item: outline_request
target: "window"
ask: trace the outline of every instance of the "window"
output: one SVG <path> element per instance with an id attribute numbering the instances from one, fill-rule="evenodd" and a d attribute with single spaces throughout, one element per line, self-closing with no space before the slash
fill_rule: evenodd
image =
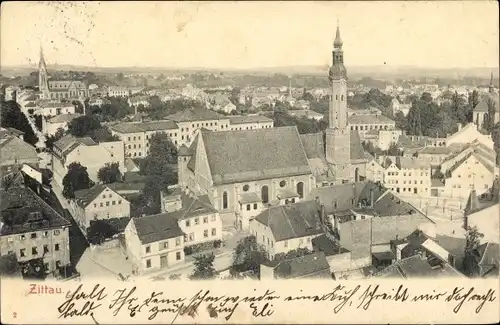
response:
<path id="1" fill-rule="evenodd" d="M 188 220 L 190 219 L 186 220 L 186 227 L 189 227 L 190 225 L 190 220 Z"/>
<path id="2" fill-rule="evenodd" d="M 288 247 L 288 242 L 286 241 L 284 241 L 284 247 Z"/>
<path id="3" fill-rule="evenodd" d="M 113 196 L 110 194 L 109 193 L 108 198 L 111 198 Z"/>
<path id="4" fill-rule="evenodd" d="M 284 180 L 282 180 L 279 184 L 280 187 L 285 187 L 286 185 L 286 181 Z"/>
<path id="5" fill-rule="evenodd" d="M 118 204 L 121 204 L 122 201 L 120 200 L 118 200 Z"/>
<path id="6" fill-rule="evenodd" d="M 103 202 L 101 202 L 100 205 L 100 207 L 103 207 Z"/>
<path id="7" fill-rule="evenodd" d="M 146 268 L 150 268 L 151 266 L 151 261 L 152 260 L 148 259 L 146 261 Z"/>
<path id="8" fill-rule="evenodd" d="M 105 199 L 106 197 L 105 193 L 104 195 L 103 193 L 102 198 Z"/>
<path id="9" fill-rule="evenodd" d="M 208 223 L 208 217 L 206 216 L 204 217 L 203 218 L 203 223 Z"/>
<path id="10" fill-rule="evenodd" d="M 49 249 L 48 245 L 44 245 L 43 248 L 43 253 L 45 254 L 49 253 Z"/>
<path id="11" fill-rule="evenodd" d="M 211 216 L 211 221 L 216 221 L 216 215 L 215 214 Z"/>
<path id="12" fill-rule="evenodd" d="M 194 233 L 190 233 L 189 236 L 189 241 L 194 241 L 195 237 Z"/>
<path id="13" fill-rule="evenodd" d="M 54 250 L 57 251 L 59 251 L 60 246 L 59 245 L 57 242 L 54 246 Z"/>
<path id="14" fill-rule="evenodd" d="M 258 206 L 257 203 L 255 203 L 253 204 L 254 210 L 256 210 Z"/>
<path id="15" fill-rule="evenodd" d="M 59 235 L 60 234 L 60 230 L 54 230 L 54 235 Z"/>
<path id="16" fill-rule="evenodd" d="M 208 238 L 208 230 L 204 230 L 204 238 Z"/>
<path id="17" fill-rule="evenodd" d="M 163 244 L 163 249 L 168 249 L 168 241 L 165 241 Z"/>
<path id="18" fill-rule="evenodd" d="M 176 252 L 176 260 L 181 260 L 181 252 Z"/>
<path id="19" fill-rule="evenodd" d="M 243 191 L 247 192 L 249 189 L 249 185 L 247 184 L 243 186 Z"/>
<path id="20" fill-rule="evenodd" d="M 20 249 L 20 257 L 25 257 L 25 249 L 23 248 L 24 249 Z"/>
<path id="21" fill-rule="evenodd" d="M 180 238 L 176 238 L 176 246 L 180 246 L 181 240 Z"/>
<path id="22" fill-rule="evenodd" d="M 109 206 L 110 204 L 110 202 L 108 201 L 106 201 L 106 206 Z"/>
<path id="23" fill-rule="evenodd" d="M 198 225 L 199 223 L 199 218 L 195 218 L 194 221 L 195 221 L 195 225 Z"/>
<path id="24" fill-rule="evenodd" d="M 310 241 L 311 243 L 311 238 L 309 236 L 307 239 L 308 244 Z"/>
<path id="25" fill-rule="evenodd" d="M 212 228 L 211 233 L 212 236 L 216 236 L 216 228 Z"/>
<path id="26" fill-rule="evenodd" d="M 145 251 L 146 253 L 150 253 L 151 252 L 151 248 L 149 245 L 145 247 Z"/>
<path id="27" fill-rule="evenodd" d="M 37 234 L 36 233 L 32 233 L 31 236 L 32 239 L 37 238 Z"/>
<path id="28" fill-rule="evenodd" d="M 112 203 L 112 205 L 115 205 L 116 203 L 117 202 L 113 200 Z"/>
<path id="29" fill-rule="evenodd" d="M 94 208 L 98 207 L 97 206 L 97 203 L 94 203 Z"/>
<path id="30" fill-rule="evenodd" d="M 246 210 L 249 211 L 251 210 L 251 205 L 249 204 L 246 205 Z"/>
<path id="31" fill-rule="evenodd" d="M 227 209 L 228 207 L 228 194 L 229 193 L 225 192 L 223 194 L 223 209 Z"/>

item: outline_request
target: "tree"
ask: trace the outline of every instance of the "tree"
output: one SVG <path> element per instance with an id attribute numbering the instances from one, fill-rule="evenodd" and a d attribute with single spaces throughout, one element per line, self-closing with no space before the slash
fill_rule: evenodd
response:
<path id="1" fill-rule="evenodd" d="M 469 226 L 466 231 L 466 244 L 464 254 L 464 266 L 466 273 L 472 276 L 474 272 L 473 265 L 474 255 L 474 251 L 479 247 L 481 239 L 485 235 L 479 232 L 477 227 L 471 227 Z"/>
<path id="2" fill-rule="evenodd" d="M 104 167 L 101 168 L 98 172 L 98 179 L 105 184 L 108 184 L 116 182 L 121 181 L 121 173 L 119 167 L 119 163 L 117 162 L 113 162 L 115 163 L 106 163 Z"/>
<path id="3" fill-rule="evenodd" d="M 496 105 L 494 99 L 490 97 L 491 98 L 488 98 L 486 103 L 488 108 L 487 119 L 485 119 L 486 127 L 485 129 L 489 132 L 493 129 L 495 121 L 495 117 L 497 113 L 496 110 Z"/>
<path id="4" fill-rule="evenodd" d="M 195 280 L 203 280 L 215 278 L 216 272 L 213 264 L 215 257 L 213 253 L 207 255 L 201 254 L 194 257 L 195 260 L 194 263 L 195 268 L 193 272 L 190 277 L 190 279 Z"/>
<path id="5" fill-rule="evenodd" d="M 150 206 L 160 209 L 160 192 L 168 190 L 169 185 L 177 184 L 177 174 L 170 165 L 177 163 L 177 150 L 175 146 L 167 135 L 162 133 L 155 133 L 150 140 L 150 151 L 147 157 L 141 161 L 141 173 L 147 176 L 145 187 L 143 193 Z"/>
<path id="6" fill-rule="evenodd" d="M 34 145 L 39 141 L 33 130 L 27 118 L 21 111 L 19 104 L 14 101 L 2 101 L 0 104 L 0 118 L 1 126 L 5 128 L 11 127 L 24 132 L 24 141 L 32 145 Z"/>
<path id="7" fill-rule="evenodd" d="M 90 226 L 87 232 L 87 238 L 90 244 L 95 245 L 101 245 L 107 239 L 111 238 L 120 232 L 112 226 L 107 220 L 94 220 L 90 222 Z"/>
<path id="8" fill-rule="evenodd" d="M 422 135 L 422 129 L 420 113 L 420 109 L 416 101 L 414 101 L 408 113 L 407 118 L 408 124 L 407 122 L 408 128 L 407 132 L 411 135 Z"/>
<path id="9" fill-rule="evenodd" d="M 53 148 L 53 144 L 63 137 L 65 134 L 65 130 L 62 128 L 58 128 L 55 134 L 53 135 L 48 135 L 46 138 L 45 144 L 47 149 L 51 150 Z"/>
<path id="10" fill-rule="evenodd" d="M 441 170 L 441 166 L 438 166 L 433 175 L 432 176 L 433 179 L 444 179 L 445 175 L 443 174 Z"/>
<path id="11" fill-rule="evenodd" d="M 258 244 L 255 236 L 250 236 L 240 239 L 233 253 L 233 264 L 232 269 L 238 269 L 244 271 L 250 270 L 258 274 L 260 270 L 260 265 L 264 262 L 268 261 L 267 254 L 263 246 Z"/>
<path id="12" fill-rule="evenodd" d="M 102 142 L 119 141 L 120 139 L 117 135 L 112 135 L 111 131 L 106 127 L 100 127 L 100 128 L 92 130 L 89 135 L 94 141 L 98 142 Z"/>
<path id="13" fill-rule="evenodd" d="M 90 115 L 83 115 L 85 116 L 80 116 L 74 119 L 69 123 L 68 128 L 68 132 L 74 136 L 79 137 L 90 136 L 94 130 L 102 128 L 99 121 L 96 116 Z"/>
<path id="14" fill-rule="evenodd" d="M 274 259 L 278 261 L 282 261 L 299 257 L 307 255 L 311 253 L 309 249 L 307 248 L 298 248 L 285 253 L 280 253 L 275 255 Z"/>
<path id="15" fill-rule="evenodd" d="M 408 122 L 406 117 L 403 112 L 399 111 L 394 115 L 394 117 L 395 125 L 396 129 L 403 130 L 408 130 Z"/>
<path id="16" fill-rule="evenodd" d="M 63 196 L 68 199 L 71 199 L 75 197 L 74 195 L 75 191 L 91 188 L 94 184 L 90 179 L 87 170 L 88 169 L 75 161 L 68 166 L 68 170 L 67 174 L 63 177 Z"/>
<path id="17" fill-rule="evenodd" d="M 392 156 L 401 156 L 401 150 L 398 148 L 396 143 L 395 142 L 391 142 L 389 147 L 387 151 L 387 155 Z"/>
<path id="18" fill-rule="evenodd" d="M 496 123 L 491 132 L 493 143 L 494 141 L 494 149 L 496 153 L 496 164 L 499 165 L 500 165 L 500 123 Z"/>

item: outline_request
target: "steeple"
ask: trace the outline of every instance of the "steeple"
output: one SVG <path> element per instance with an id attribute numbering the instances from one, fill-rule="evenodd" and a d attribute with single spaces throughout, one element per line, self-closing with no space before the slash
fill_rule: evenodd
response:
<path id="1" fill-rule="evenodd" d="M 334 42 L 334 48 L 342 48 L 343 43 L 341 38 L 340 36 L 340 32 L 339 21 L 337 18 L 337 23 L 336 36 Z"/>
<path id="2" fill-rule="evenodd" d="M 489 89 L 489 93 L 493 94 L 494 92 L 493 77 L 493 72 L 491 72 L 490 80 Z"/>
<path id="3" fill-rule="evenodd" d="M 46 64 L 44 58 L 42 45 L 40 43 L 40 56 L 39 65 L 39 69 L 46 69 Z"/>

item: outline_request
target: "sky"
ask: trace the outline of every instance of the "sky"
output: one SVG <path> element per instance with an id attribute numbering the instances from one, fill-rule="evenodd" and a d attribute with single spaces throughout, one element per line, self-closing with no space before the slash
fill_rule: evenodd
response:
<path id="1" fill-rule="evenodd" d="M 43 2 L 3 2 L 0 23 L 1 50 L 0 62 L 1 66 L 37 64 L 42 44 L 47 64 L 65 64 L 100 67 L 161 67 L 249 68 L 287 66 L 323 66 L 331 63 L 331 53 L 338 19 L 344 46 L 345 64 L 353 66 L 409 66 L 435 68 L 448 68 L 497 67 L 499 59 L 499 20 L 497 1 L 389 2 L 169 2 Z"/>

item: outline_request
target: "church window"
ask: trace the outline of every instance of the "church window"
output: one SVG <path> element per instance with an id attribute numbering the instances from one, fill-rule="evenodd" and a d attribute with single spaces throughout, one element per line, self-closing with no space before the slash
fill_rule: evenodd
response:
<path id="1" fill-rule="evenodd" d="M 280 187 L 282 187 L 282 188 L 286 186 L 286 182 L 287 181 L 283 180 L 279 183 Z"/>
<path id="2" fill-rule="evenodd" d="M 336 95 L 336 100 L 338 100 L 338 95 Z"/>
<path id="3" fill-rule="evenodd" d="M 245 192 L 249 190 L 249 186 L 250 185 L 246 184 L 243 186 L 243 191 L 245 191 Z"/>
<path id="4" fill-rule="evenodd" d="M 223 194 L 223 209 L 227 209 L 228 207 L 228 194 L 229 193 L 225 192 Z"/>
<path id="5" fill-rule="evenodd" d="M 303 199 L 304 193 L 304 184 L 303 182 L 299 182 L 298 184 L 297 182 L 297 193 L 301 199 L 302 197 Z"/>
<path id="6" fill-rule="evenodd" d="M 268 203 L 269 199 L 268 187 L 267 186 L 263 186 L 261 189 L 261 198 L 263 203 Z"/>

